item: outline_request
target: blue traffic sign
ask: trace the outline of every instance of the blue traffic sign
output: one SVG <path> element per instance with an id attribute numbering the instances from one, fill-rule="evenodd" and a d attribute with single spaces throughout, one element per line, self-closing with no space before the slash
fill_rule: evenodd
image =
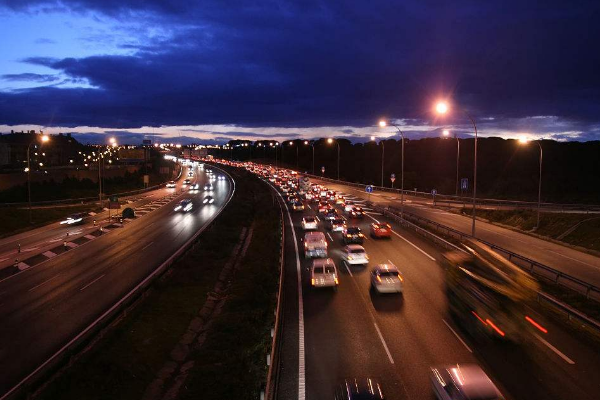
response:
<path id="1" fill-rule="evenodd" d="M 435 196 L 437 194 L 437 190 L 436 189 L 432 189 L 431 192 L 431 194 Z"/>
<path id="2" fill-rule="evenodd" d="M 365 187 L 366 192 L 368 193 L 372 193 L 373 191 L 373 186 L 371 185 L 369 185 Z"/>
<path id="3" fill-rule="evenodd" d="M 468 178 L 462 178 L 461 181 L 461 190 L 468 190 Z"/>

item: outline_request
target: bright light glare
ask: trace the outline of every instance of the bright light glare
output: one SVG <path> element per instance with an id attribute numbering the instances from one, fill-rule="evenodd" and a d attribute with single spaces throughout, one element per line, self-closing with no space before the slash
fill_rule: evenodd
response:
<path id="1" fill-rule="evenodd" d="M 443 130 L 443 136 L 444 136 L 448 137 L 450 134 L 449 130 Z"/>
<path id="2" fill-rule="evenodd" d="M 518 140 L 519 140 L 520 144 L 527 144 L 528 140 L 526 136 L 522 135 L 523 136 L 520 136 Z"/>
<path id="3" fill-rule="evenodd" d="M 112 137 L 109 139 L 109 143 L 114 144 L 116 143 L 116 139 L 113 137 Z"/>
<path id="4" fill-rule="evenodd" d="M 440 114 L 444 114 L 447 113 L 448 109 L 448 107 L 447 103 L 443 102 L 438 102 L 436 105 L 436 112 Z"/>
<path id="5" fill-rule="evenodd" d="M 387 126 L 387 122 L 384 120 L 380 120 L 379 122 L 379 126 L 382 127 L 382 128 Z"/>
<path id="6" fill-rule="evenodd" d="M 370 139 L 373 141 L 375 141 L 375 136 L 371 136 Z"/>
<path id="7" fill-rule="evenodd" d="M 49 141 L 49 136 L 45 135 L 42 135 L 41 140 L 42 142 L 46 142 Z"/>
<path id="8" fill-rule="evenodd" d="M 327 143 L 331 144 L 332 142 L 333 144 L 333 139 L 332 138 L 328 138 L 327 141 Z"/>

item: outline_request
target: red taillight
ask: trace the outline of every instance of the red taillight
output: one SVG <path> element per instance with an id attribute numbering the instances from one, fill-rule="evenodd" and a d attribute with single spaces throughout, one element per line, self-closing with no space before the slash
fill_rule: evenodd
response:
<path id="1" fill-rule="evenodd" d="M 487 324 L 475 311 L 471 311 L 472 313 L 482 324 L 487 325 Z"/>
<path id="2" fill-rule="evenodd" d="M 486 322 L 499 334 L 504 337 L 505 335 L 505 333 L 496 326 L 491 320 L 487 319 L 486 318 Z"/>
<path id="3" fill-rule="evenodd" d="M 548 333 L 547 329 L 546 329 L 531 318 L 529 316 L 525 316 L 525 319 L 529 322 L 535 327 L 544 333 Z"/>

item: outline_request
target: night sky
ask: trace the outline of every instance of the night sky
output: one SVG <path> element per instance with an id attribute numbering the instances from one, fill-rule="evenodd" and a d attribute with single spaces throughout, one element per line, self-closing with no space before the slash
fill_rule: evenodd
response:
<path id="1" fill-rule="evenodd" d="M 393 129 L 376 127 L 378 119 L 384 116 L 398 123 L 411 138 L 438 136 L 446 127 L 464 138 L 472 132 L 462 108 L 474 117 L 482 136 L 547 138 L 584 141 L 600 139 L 600 1 L 371 1 L 104 0 L 88 1 L 0 0 L 0 132 L 25 129 L 73 132 L 86 142 L 103 142 L 109 134 L 131 143 L 151 134 L 163 141 L 221 142 L 235 138 L 249 139 L 336 136 L 362 142 L 371 135 L 394 136 Z M 451 114 L 442 120 L 433 113 L 433 103 L 440 98 L 451 102 Z"/>

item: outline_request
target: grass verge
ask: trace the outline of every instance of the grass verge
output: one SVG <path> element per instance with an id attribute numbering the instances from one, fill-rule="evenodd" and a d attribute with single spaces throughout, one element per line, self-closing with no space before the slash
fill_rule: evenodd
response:
<path id="1" fill-rule="evenodd" d="M 157 372 L 169 358 L 169 354 L 186 330 L 191 319 L 198 313 L 237 241 L 243 227 L 249 227 L 253 220 L 264 217 L 264 210 L 272 207 L 271 195 L 266 191 L 262 183 L 244 171 L 236 178 L 236 192 L 230 204 L 215 221 L 211 228 L 201 235 L 198 245 L 174 265 L 169 276 L 158 281 L 146 299 L 138 306 L 102 340 L 80 359 L 75 367 L 68 369 L 48 385 L 40 394 L 40 399 L 140 399 Z M 253 316 L 239 316 L 244 320 L 249 319 L 262 327 L 253 330 L 269 332 L 266 318 L 257 318 L 258 315 L 273 314 L 274 292 L 268 291 L 270 284 L 261 287 L 264 292 L 262 298 L 253 300 L 252 304 L 266 306 L 268 302 L 259 300 L 270 298 L 270 310 L 257 310 Z M 260 246 L 259 263 L 252 268 L 264 268 L 272 247 L 278 249 L 278 241 L 256 243 L 266 236 L 263 232 L 253 240 L 250 249 Z M 245 372 L 247 379 L 257 379 L 264 374 L 264 367 Z M 244 264 L 244 270 L 236 278 L 237 282 L 255 273 Z M 246 343 L 253 349 L 262 348 L 263 343 Z M 257 256 L 255 250 L 249 250 L 247 258 Z M 230 377 L 227 381 L 229 385 L 238 385 Z M 239 343 L 228 342 L 223 345 L 239 346 Z M 257 354 L 250 350 L 243 355 Z M 260 227 L 261 232 L 268 228 Z M 264 365 L 264 356 L 260 360 Z"/>
<path id="2" fill-rule="evenodd" d="M 22 208 L 4 207 L 0 208 L 0 221 L 3 221 L 0 225 L 0 238 L 12 235 L 54 222 L 58 222 L 71 214 L 81 212 L 99 211 L 98 207 L 92 203 L 85 205 L 76 205 L 76 206 L 36 209 L 31 210 L 33 224 L 29 224 L 29 212 L 27 208 Z"/>
<path id="3" fill-rule="evenodd" d="M 558 240 L 557 238 L 579 222 L 585 221 L 572 232 L 559 240 L 569 244 L 593 250 L 600 251 L 600 215 L 580 213 L 581 214 L 569 213 L 546 213 L 542 212 L 540 215 L 540 227 L 535 232 L 536 235 Z M 535 228 L 537 221 L 537 215 L 535 210 L 477 210 L 477 216 L 493 222 L 512 227 L 526 232 L 531 231 Z M 464 208 L 460 211 L 464 214 L 471 214 L 471 208 Z"/>

